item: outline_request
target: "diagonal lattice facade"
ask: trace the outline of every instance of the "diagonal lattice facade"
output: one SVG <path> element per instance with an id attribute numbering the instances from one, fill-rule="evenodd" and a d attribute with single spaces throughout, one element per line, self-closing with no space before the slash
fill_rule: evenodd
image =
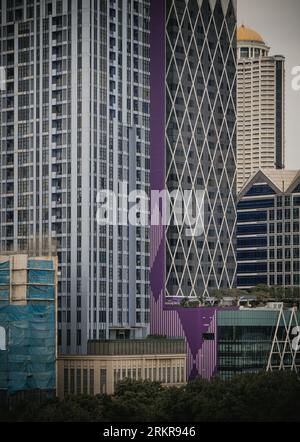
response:
<path id="1" fill-rule="evenodd" d="M 166 297 L 207 297 L 216 289 L 233 287 L 235 283 L 236 264 L 235 249 L 236 203 L 236 19 L 235 3 L 230 0 L 168 0 L 166 4 L 166 176 L 166 187 L 170 192 L 176 189 L 182 192 L 188 190 L 194 193 L 198 190 L 204 191 L 205 198 L 204 235 L 197 237 L 189 237 L 185 235 L 185 227 L 170 225 L 166 231 Z"/>
<path id="2" fill-rule="evenodd" d="M 270 354 L 267 367 L 267 372 L 278 371 L 293 371 L 300 374 L 300 361 L 299 340 L 296 336 L 294 341 L 293 337 L 299 333 L 300 327 L 299 316 L 297 308 L 294 308 L 290 311 L 285 311 L 283 304 L 279 312 Z"/>

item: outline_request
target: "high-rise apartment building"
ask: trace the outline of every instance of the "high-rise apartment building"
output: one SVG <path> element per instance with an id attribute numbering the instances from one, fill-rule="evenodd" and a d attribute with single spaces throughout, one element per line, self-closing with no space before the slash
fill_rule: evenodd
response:
<path id="1" fill-rule="evenodd" d="M 213 321 L 214 313 L 200 309 L 186 309 L 178 306 L 184 298 L 205 300 L 217 289 L 234 287 L 236 268 L 235 245 L 236 207 L 236 1 L 183 0 L 153 2 L 151 16 L 152 29 L 151 34 L 151 107 L 151 188 L 159 190 L 167 188 L 170 192 L 176 189 L 180 192 L 191 191 L 194 197 L 197 190 L 204 193 L 204 235 L 188 237 L 184 228 L 172 224 L 166 228 L 152 227 L 151 250 L 151 286 L 153 298 L 152 311 L 152 333 L 173 336 L 186 336 L 188 341 L 189 363 L 188 375 L 209 375 L 209 362 L 201 359 L 202 340 L 200 330 L 208 330 Z"/>
<path id="2" fill-rule="evenodd" d="M 102 189 L 108 189 L 118 194 L 119 182 L 124 182 L 128 192 L 134 189 L 149 190 L 149 0 L 11 0 L 0 2 L 0 65 L 5 68 L 7 77 L 6 90 L 1 92 L 2 125 L 1 130 L 1 160 L 0 237 L 2 250 L 32 250 L 38 253 L 45 248 L 45 242 L 56 243 L 59 265 L 58 297 L 59 345 L 64 353 L 85 352 L 88 339 L 132 338 L 144 337 L 149 321 L 149 233 L 147 227 L 111 226 L 99 226 L 96 221 L 97 192 Z"/>
<path id="3" fill-rule="evenodd" d="M 283 169 L 285 165 L 285 57 L 278 55 L 272 56 L 268 54 L 270 50 L 260 34 L 253 30 L 242 25 L 238 30 L 237 36 L 238 44 L 237 116 L 238 123 L 237 142 L 237 178 L 238 192 L 244 186 L 249 178 L 260 169 L 268 168 Z"/>

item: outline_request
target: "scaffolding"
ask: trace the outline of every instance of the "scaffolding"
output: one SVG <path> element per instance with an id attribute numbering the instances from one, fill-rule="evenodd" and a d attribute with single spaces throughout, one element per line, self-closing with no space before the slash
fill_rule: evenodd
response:
<path id="1" fill-rule="evenodd" d="M 10 395 L 33 391 L 55 391 L 56 385 L 56 318 L 57 286 L 57 259 L 52 257 L 32 257 L 22 254 L 15 255 L 0 255 L 0 327 L 5 330 L 6 340 L 4 350 L 0 351 L 0 392 L 5 391 Z"/>

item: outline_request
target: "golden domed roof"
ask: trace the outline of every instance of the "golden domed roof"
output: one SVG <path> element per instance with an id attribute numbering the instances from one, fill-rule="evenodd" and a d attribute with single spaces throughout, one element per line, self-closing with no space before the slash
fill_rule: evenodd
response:
<path id="1" fill-rule="evenodd" d="M 240 41 L 251 41 L 255 42 L 264 43 L 264 40 L 260 34 L 250 28 L 246 27 L 244 26 L 246 25 L 242 25 L 242 26 L 238 28 L 237 33 L 237 40 Z"/>

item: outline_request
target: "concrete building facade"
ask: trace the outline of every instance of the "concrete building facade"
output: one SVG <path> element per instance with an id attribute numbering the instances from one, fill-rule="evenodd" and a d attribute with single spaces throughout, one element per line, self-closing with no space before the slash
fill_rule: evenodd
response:
<path id="1" fill-rule="evenodd" d="M 168 340 L 164 339 L 149 339 L 133 341 L 90 342 L 88 346 L 88 356 L 63 356 L 58 358 L 58 397 L 62 398 L 68 395 L 79 395 L 88 394 L 92 395 L 103 394 L 113 395 L 117 383 L 125 379 L 138 380 L 148 380 L 161 383 L 166 387 L 183 386 L 186 382 L 186 354 L 185 341 L 181 339 Z"/>
<path id="2" fill-rule="evenodd" d="M 150 78 L 149 73 L 149 0 L 37 0 L 17 1 L 0 1 L 0 64 L 6 71 L 6 85 L 0 96 L 2 121 L 1 127 L 0 206 L 0 250 L 30 250 L 38 255 L 55 243 L 59 262 L 58 301 L 58 338 L 60 351 L 67 353 L 85 352 L 88 339 L 138 338 L 146 335 L 149 323 L 150 296 L 149 291 L 149 228 L 143 227 L 97 225 L 97 191 L 109 189 L 119 195 L 119 183 L 124 182 L 128 193 L 134 189 L 149 191 L 149 99 Z"/>

